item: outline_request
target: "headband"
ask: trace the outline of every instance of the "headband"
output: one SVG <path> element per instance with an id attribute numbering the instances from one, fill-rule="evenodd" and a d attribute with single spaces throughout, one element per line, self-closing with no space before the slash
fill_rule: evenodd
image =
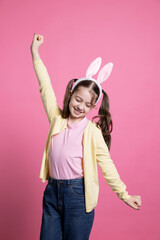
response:
<path id="1" fill-rule="evenodd" d="M 87 80 L 91 80 L 96 83 L 100 91 L 99 97 L 98 98 L 95 104 L 100 100 L 102 94 L 102 90 L 101 83 L 107 80 L 111 73 L 113 67 L 113 63 L 109 63 L 104 66 L 100 71 L 98 74 L 97 79 L 98 80 L 91 78 L 99 71 L 101 64 L 102 60 L 100 56 L 93 61 L 91 63 L 88 68 L 86 72 L 86 77 L 81 78 L 76 81 L 72 87 L 71 91 L 73 91 L 73 90 L 77 84 L 78 84 L 82 81 Z"/>

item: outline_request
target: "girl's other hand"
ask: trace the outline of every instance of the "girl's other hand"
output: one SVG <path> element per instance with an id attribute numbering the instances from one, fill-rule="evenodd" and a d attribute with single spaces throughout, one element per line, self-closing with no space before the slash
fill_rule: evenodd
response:
<path id="1" fill-rule="evenodd" d="M 131 197 L 126 201 L 125 202 L 126 204 L 133 208 L 137 210 L 140 210 L 140 207 L 142 203 L 141 201 L 141 197 L 139 196 L 131 195 Z"/>
<path id="2" fill-rule="evenodd" d="M 32 43 L 30 47 L 31 51 L 36 50 L 38 51 L 39 47 L 42 45 L 43 41 L 43 36 L 35 33 L 34 34 Z"/>

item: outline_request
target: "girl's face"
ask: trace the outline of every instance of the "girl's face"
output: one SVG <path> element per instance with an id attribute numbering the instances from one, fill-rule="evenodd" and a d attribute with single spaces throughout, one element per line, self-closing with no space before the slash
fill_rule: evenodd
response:
<path id="1" fill-rule="evenodd" d="M 69 118 L 77 122 L 84 118 L 95 105 L 93 107 L 91 104 L 92 95 L 91 94 L 88 89 L 88 88 L 81 86 L 79 86 L 76 91 L 72 94 L 71 99 L 69 104 L 69 108 L 70 114 Z"/>

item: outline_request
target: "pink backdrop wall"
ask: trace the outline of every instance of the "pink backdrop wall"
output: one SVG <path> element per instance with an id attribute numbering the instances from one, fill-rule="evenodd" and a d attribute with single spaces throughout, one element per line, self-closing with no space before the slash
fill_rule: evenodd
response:
<path id="1" fill-rule="evenodd" d="M 136 211 L 120 200 L 107 184 L 99 170 L 100 188 L 99 199 L 95 214 L 95 219 L 90 240 L 122 239 L 127 240 L 156 240 L 160 239 L 159 216 L 159 204 L 160 200 L 159 181 L 159 152 L 159 142 L 160 134 L 159 127 L 160 109 L 159 105 L 160 99 L 160 69 L 159 64 L 160 44 L 160 1 L 152 0 L 136 0 L 132 1 L 122 0 L 113 1 L 109 0 L 54 1 L 50 0 L 46 1 L 10 1 L 6 0 L 0 2 L 0 14 L 1 40 L 0 49 L 1 87 L 0 102 L 1 116 L 0 159 L 1 163 L 0 172 L 1 179 L 0 184 L 0 238 L 4 240 L 13 239 L 34 240 L 39 238 L 39 234 L 41 222 L 43 192 L 46 184 L 42 183 L 39 177 L 42 156 L 48 132 L 49 124 L 40 97 L 38 82 L 33 69 L 30 48 L 34 32 L 44 36 L 44 43 L 40 50 L 40 54 L 48 70 L 57 98 L 58 104 L 62 106 L 63 97 L 66 85 L 71 78 L 84 76 L 88 64 L 98 56 L 102 56 L 102 66 L 111 60 L 114 64 L 113 71 L 109 79 L 103 85 L 109 96 L 114 127 L 112 138 L 111 156 L 122 179 L 126 184 L 129 194 L 142 196 L 142 206 L 140 211 Z M 94 111 L 89 117 L 98 113 Z"/>

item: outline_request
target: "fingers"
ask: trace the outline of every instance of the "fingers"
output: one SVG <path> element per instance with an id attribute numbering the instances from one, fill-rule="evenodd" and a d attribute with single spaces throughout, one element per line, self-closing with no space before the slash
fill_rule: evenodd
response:
<path id="1" fill-rule="evenodd" d="M 139 210 L 142 203 L 141 198 L 140 196 L 136 196 L 136 200 L 134 202 L 135 209 L 138 209 Z"/>
<path id="2" fill-rule="evenodd" d="M 142 203 L 141 198 L 140 196 L 134 196 L 136 195 L 132 196 L 131 197 L 127 202 L 128 205 L 133 208 L 137 210 L 140 210 L 140 207 Z"/>
<path id="3" fill-rule="evenodd" d="M 133 208 L 137 210 L 141 209 L 140 208 L 140 207 L 136 201 L 134 202 L 133 202 L 129 204 L 128 205 Z"/>
<path id="4" fill-rule="evenodd" d="M 35 32 L 33 37 L 34 37 L 35 40 L 37 38 L 37 34 Z"/>
<path id="5" fill-rule="evenodd" d="M 134 202 L 134 206 L 136 210 L 137 208 L 139 211 L 140 207 L 140 204 L 138 202 Z"/>
<path id="6" fill-rule="evenodd" d="M 137 196 L 137 202 L 140 207 L 142 203 L 141 199 L 141 196 Z"/>
<path id="7" fill-rule="evenodd" d="M 43 36 L 36 33 L 34 33 L 34 39 L 38 40 L 38 41 L 42 40 L 43 42 Z"/>
<path id="8" fill-rule="evenodd" d="M 34 39 L 38 40 L 39 41 L 41 39 L 40 36 L 41 35 L 35 34 L 34 35 Z"/>

